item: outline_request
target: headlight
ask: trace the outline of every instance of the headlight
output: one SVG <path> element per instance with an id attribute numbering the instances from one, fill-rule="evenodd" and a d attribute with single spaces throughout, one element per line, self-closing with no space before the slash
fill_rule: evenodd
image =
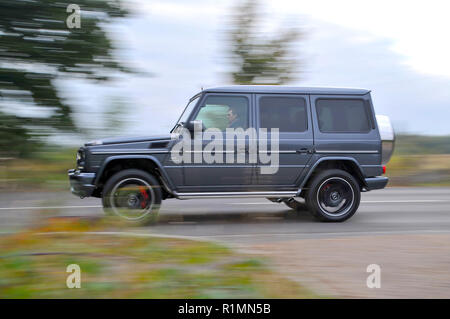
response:
<path id="1" fill-rule="evenodd" d="M 84 169 L 85 163 L 85 154 L 83 149 L 79 149 L 81 150 L 78 150 L 76 158 L 77 169 L 81 170 Z"/>

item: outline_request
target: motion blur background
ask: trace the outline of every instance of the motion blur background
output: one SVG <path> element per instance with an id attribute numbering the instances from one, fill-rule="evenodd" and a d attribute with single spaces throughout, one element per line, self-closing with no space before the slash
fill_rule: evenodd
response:
<path id="1" fill-rule="evenodd" d="M 449 4 L 445 1 L 387 1 L 328 0 L 314 1 L 284 0 L 191 0 L 58 0 L 2 0 L 0 4 L 0 191 L 21 200 L 30 192 L 69 192 L 66 172 L 75 165 L 76 149 L 85 141 L 110 136 L 137 136 L 167 132 L 171 129 L 190 97 L 207 87 L 232 84 L 271 84 L 305 86 L 361 87 L 371 89 L 376 113 L 390 116 L 397 134 L 396 148 L 386 172 L 391 179 L 389 186 L 450 186 L 450 61 L 450 42 L 446 40 L 450 29 Z M 81 28 L 68 28 L 66 21 L 72 13 L 65 10 L 71 2 L 81 7 Z"/>
<path id="2" fill-rule="evenodd" d="M 425 7 L 419 1 L 379 1 L 376 6 L 358 1 L 219 1 L 205 0 L 191 1 L 123 0 L 119 1 L 85 0 L 76 2 L 81 8 L 81 28 L 68 28 L 66 21 L 73 12 L 66 12 L 69 1 L 38 0 L 34 1 L 4 0 L 0 7 L 0 185 L 8 187 L 66 187 L 65 170 L 73 166 L 74 149 L 89 139 L 120 135 L 136 136 L 166 132 L 170 130 L 190 97 L 205 87 L 229 84 L 283 84 L 305 86 L 361 87 L 371 89 L 377 114 L 390 115 L 398 135 L 396 153 L 388 168 L 388 175 L 393 178 L 391 185 L 440 184 L 450 182 L 450 128 L 448 124 L 450 93 L 450 45 L 444 41 L 450 22 L 445 16 L 447 5 L 445 1 L 434 1 Z"/>

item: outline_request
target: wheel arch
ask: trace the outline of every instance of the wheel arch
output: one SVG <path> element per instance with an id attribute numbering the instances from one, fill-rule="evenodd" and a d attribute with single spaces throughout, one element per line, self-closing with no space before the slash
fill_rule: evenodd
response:
<path id="1" fill-rule="evenodd" d="M 303 179 L 299 187 L 299 195 L 303 193 L 304 189 L 307 189 L 309 184 L 316 175 L 324 170 L 329 169 L 341 169 L 351 174 L 357 180 L 360 185 L 360 189 L 367 187 L 362 169 L 358 162 L 354 158 L 350 157 L 323 157 L 319 158 L 309 170 Z"/>
<path id="2" fill-rule="evenodd" d="M 149 155 L 118 155 L 106 158 L 97 172 L 94 184 L 97 188 L 101 189 L 107 179 L 108 179 L 118 171 L 131 168 L 140 169 L 154 175 L 161 184 L 162 188 L 166 194 L 165 197 L 173 194 L 173 186 L 170 179 L 162 165 L 156 157 Z"/>

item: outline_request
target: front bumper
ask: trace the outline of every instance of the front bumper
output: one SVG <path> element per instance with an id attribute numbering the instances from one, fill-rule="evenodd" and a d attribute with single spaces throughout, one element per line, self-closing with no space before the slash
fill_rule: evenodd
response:
<path id="1" fill-rule="evenodd" d="M 71 191 L 73 194 L 82 198 L 91 196 L 96 187 L 94 184 L 95 177 L 96 177 L 95 173 L 82 173 L 76 170 L 72 169 L 68 171 L 68 174 L 71 187 Z"/>
<path id="2" fill-rule="evenodd" d="M 389 180 L 387 177 L 379 176 L 375 177 L 365 178 L 365 182 L 367 186 L 367 190 L 371 191 L 369 190 L 381 189 L 385 188 Z"/>

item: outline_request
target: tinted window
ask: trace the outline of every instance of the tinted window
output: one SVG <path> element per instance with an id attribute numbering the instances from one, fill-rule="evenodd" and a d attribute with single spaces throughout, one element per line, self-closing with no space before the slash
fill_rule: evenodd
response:
<path id="1" fill-rule="evenodd" d="M 246 97 L 236 96 L 217 96 L 211 95 L 207 97 L 195 119 L 196 120 L 201 120 L 206 128 L 216 128 L 223 131 L 227 128 L 239 128 L 248 129 L 248 100 Z"/>
<path id="2" fill-rule="evenodd" d="M 275 97 L 269 96 L 267 97 L 261 97 L 259 101 L 259 108 L 260 128 L 264 128 L 268 129 L 274 128 L 278 128 L 280 132 L 303 132 L 307 130 L 307 120 L 306 103 L 304 98 L 296 97 Z"/>
<path id="3" fill-rule="evenodd" d="M 319 128 L 321 132 L 338 132 L 342 133 L 359 132 L 368 132 L 370 129 L 370 125 L 365 104 L 363 100 L 349 99 L 318 99 L 316 102 L 316 107 L 319 124 Z"/>

